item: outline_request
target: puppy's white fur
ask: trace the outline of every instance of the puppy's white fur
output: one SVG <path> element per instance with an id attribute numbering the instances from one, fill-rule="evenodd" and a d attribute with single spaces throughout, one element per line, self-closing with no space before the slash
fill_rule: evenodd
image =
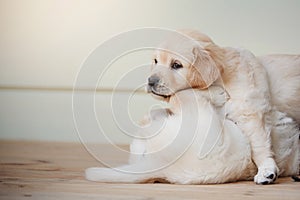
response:
<path id="1" fill-rule="evenodd" d="M 134 140 L 131 146 L 131 153 L 130 164 L 113 169 L 107 168 L 90 168 L 86 170 L 86 178 L 93 181 L 110 182 L 139 183 L 147 182 L 157 180 L 165 180 L 172 183 L 183 184 L 194 184 L 221 183 L 242 180 L 248 180 L 253 178 L 257 171 L 256 167 L 252 161 L 251 148 L 249 140 L 241 131 L 236 124 L 225 118 L 221 111 L 217 108 L 226 102 L 225 92 L 218 87 L 212 86 L 209 91 L 205 90 L 204 91 L 191 89 L 180 91 L 171 97 L 169 102 L 171 112 L 164 110 L 159 110 L 149 115 L 144 123 L 145 127 L 154 123 L 164 121 L 165 125 L 161 131 L 153 137 L 139 140 Z M 273 148 L 276 154 L 275 158 L 283 176 L 298 174 L 298 168 L 299 164 L 298 157 L 298 143 L 299 131 L 294 121 L 281 112 L 276 111 L 272 111 L 270 120 L 275 122 L 272 132 Z M 139 134 L 143 135 L 152 134 L 150 128 L 148 133 L 143 131 Z"/>

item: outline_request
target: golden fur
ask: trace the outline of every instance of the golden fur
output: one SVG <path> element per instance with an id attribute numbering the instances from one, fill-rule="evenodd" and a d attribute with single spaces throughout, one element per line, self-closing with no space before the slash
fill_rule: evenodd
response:
<path id="1" fill-rule="evenodd" d="M 152 69 L 151 76 L 155 76 L 159 78 L 159 83 L 149 89 L 157 97 L 167 100 L 167 97 L 172 95 L 179 91 L 189 88 L 197 88 L 204 89 L 214 85 L 222 86 L 230 96 L 230 100 L 226 103 L 227 111 L 227 117 L 238 124 L 240 129 L 248 136 L 252 147 L 253 159 L 259 170 L 255 180 L 256 183 L 270 183 L 274 181 L 279 172 L 275 162 L 271 148 L 271 143 L 270 132 L 272 128 L 271 123 L 267 119 L 272 109 L 277 109 L 282 112 L 286 113 L 300 123 L 300 56 L 287 56 L 283 55 L 258 58 L 249 51 L 245 49 L 239 49 L 227 47 L 223 48 L 215 44 L 209 37 L 202 33 L 190 30 L 183 30 L 167 39 L 156 52 L 155 59 L 159 62 Z M 169 70 L 172 60 L 179 60 L 182 64 L 183 68 L 176 70 Z"/>
<path id="2" fill-rule="evenodd" d="M 257 184 L 266 184 L 274 182 L 279 175 L 288 176 L 297 174 L 299 169 L 299 129 L 296 124 L 300 122 L 300 56 L 291 56 L 283 55 L 256 57 L 249 50 L 226 47 L 219 47 L 206 35 L 197 31 L 184 30 L 175 33 L 159 46 L 155 53 L 147 90 L 155 97 L 168 102 L 170 109 L 156 110 L 142 120 L 143 129 L 139 131 L 140 139 L 134 139 L 131 145 L 131 153 L 129 164 L 115 169 L 101 168 L 90 168 L 86 170 L 86 178 L 93 181 L 139 183 L 156 180 L 165 180 L 172 183 L 187 184 L 221 183 L 233 181 L 254 179 Z M 157 134 L 155 124 L 164 124 Z"/>

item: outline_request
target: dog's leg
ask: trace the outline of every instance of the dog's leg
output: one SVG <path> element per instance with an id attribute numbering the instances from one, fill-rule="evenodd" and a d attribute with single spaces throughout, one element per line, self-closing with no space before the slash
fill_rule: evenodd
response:
<path id="1" fill-rule="evenodd" d="M 273 153 L 271 149 L 271 139 L 270 135 L 272 122 L 268 119 L 271 109 L 271 101 L 268 79 L 268 75 L 264 68 L 256 57 L 249 50 L 238 50 L 240 56 L 239 61 L 240 66 L 244 66 L 238 68 L 239 71 L 237 75 L 236 80 L 226 86 L 225 89 L 229 91 L 230 90 L 229 94 L 231 95 L 232 107 L 229 114 L 233 115 L 237 114 L 237 116 L 233 118 L 244 134 L 248 135 L 252 150 L 252 158 L 258 168 L 258 172 L 254 179 L 257 184 L 268 184 L 274 182 L 278 175 L 278 168 L 273 157 Z"/>
<path id="2" fill-rule="evenodd" d="M 144 181 L 150 177 L 143 175 L 145 174 L 134 174 L 129 172 L 121 171 L 116 169 L 108 168 L 103 168 L 94 167 L 86 169 L 85 174 L 86 179 L 92 181 L 102 182 L 113 183 L 139 183 Z"/>
<path id="3" fill-rule="evenodd" d="M 266 125 L 264 124 L 265 120 L 260 117 L 260 114 L 251 114 L 251 116 L 246 116 L 242 121 L 238 121 L 238 125 L 244 133 L 246 133 L 250 141 L 252 149 L 252 158 L 258 168 L 258 172 L 254 179 L 255 183 L 260 184 L 266 184 L 273 183 L 276 179 L 278 175 L 279 170 L 277 166 L 273 157 L 273 154 L 271 150 L 271 143 L 270 130 L 266 130 Z"/>
<path id="4" fill-rule="evenodd" d="M 165 178 L 161 176 L 161 171 L 155 171 L 147 172 L 147 168 L 148 169 L 150 170 L 149 165 L 145 167 L 145 163 L 138 163 L 134 164 L 121 166 L 117 168 L 103 168 L 95 167 L 89 168 L 85 170 L 85 176 L 87 180 L 100 182 L 115 183 L 141 183 L 146 182 L 149 180 L 159 179 L 163 179 Z"/>
<path id="5" fill-rule="evenodd" d="M 272 143 L 272 147 L 274 154 L 275 159 L 278 166 L 280 170 L 279 175 L 287 176 L 296 175 L 299 173 L 299 149 L 300 145 L 299 140 L 299 136 L 300 132 L 299 127 L 296 121 L 289 117 L 284 113 L 274 110 L 273 109 L 271 117 L 273 118 L 272 135 L 271 133 Z"/>

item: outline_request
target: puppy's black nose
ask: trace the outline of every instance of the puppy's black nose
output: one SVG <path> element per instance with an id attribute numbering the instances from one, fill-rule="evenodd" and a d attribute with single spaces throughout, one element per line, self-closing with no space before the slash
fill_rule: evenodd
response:
<path id="1" fill-rule="evenodd" d="M 154 75 L 148 78 L 148 85 L 151 86 L 155 86 L 159 81 L 160 80 L 158 76 Z"/>

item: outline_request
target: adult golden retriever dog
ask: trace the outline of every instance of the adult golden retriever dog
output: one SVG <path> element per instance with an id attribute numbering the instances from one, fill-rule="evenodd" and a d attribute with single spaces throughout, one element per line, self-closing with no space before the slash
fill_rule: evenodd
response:
<path id="1" fill-rule="evenodd" d="M 157 128 L 146 128 L 140 132 L 140 136 L 151 136 L 144 139 L 134 139 L 131 145 L 131 156 L 128 165 L 121 166 L 113 169 L 95 167 L 86 169 L 86 176 L 87 180 L 106 182 L 140 183 L 158 181 L 165 181 L 178 184 L 197 184 L 222 183 L 243 180 L 251 180 L 258 170 L 252 160 L 251 147 L 248 139 L 234 122 L 225 118 L 222 109 L 224 104 L 229 99 L 224 97 L 226 93 L 220 88 L 212 85 L 208 90 L 202 91 L 198 89 L 188 89 L 179 91 L 169 97 L 169 108 L 154 111 L 143 120 L 144 127 L 157 123 L 164 124 L 163 128 L 157 133 L 153 134 Z M 297 123 L 283 113 L 273 110 L 270 115 L 274 122 L 271 135 L 273 142 L 275 157 L 282 176 L 297 175 L 299 165 L 298 142 L 299 132 Z"/>
<path id="2" fill-rule="evenodd" d="M 118 170 L 130 172 L 126 174 L 111 169 L 99 168 L 89 168 L 86 172 L 87 179 L 96 181 L 117 182 L 142 182 L 153 179 L 160 178 L 173 183 L 189 184 L 210 183 L 221 183 L 230 181 L 254 179 L 257 184 L 266 184 L 274 182 L 279 174 L 284 176 L 297 174 L 299 165 L 298 150 L 299 129 L 296 124 L 300 122 L 300 55 L 273 55 L 261 57 L 256 57 L 249 50 L 226 47 L 219 47 L 208 36 L 196 31 L 184 30 L 171 36 L 159 47 L 155 53 L 147 88 L 154 96 L 170 103 L 170 110 L 157 111 L 144 122 L 146 125 L 157 121 L 166 120 L 166 124 L 158 135 L 146 139 L 134 140 L 131 146 L 132 157 L 130 165 L 123 166 Z M 183 134 L 193 141 L 188 145 L 184 143 L 184 137 L 180 140 L 173 139 Z M 167 146 L 168 151 L 158 151 Z M 190 146 L 187 150 L 179 147 Z M 136 158 L 135 154 L 141 155 Z M 149 152 L 160 152 L 155 154 Z M 161 169 L 154 171 L 150 169 Z M 223 94 L 227 94 L 225 99 Z"/>

